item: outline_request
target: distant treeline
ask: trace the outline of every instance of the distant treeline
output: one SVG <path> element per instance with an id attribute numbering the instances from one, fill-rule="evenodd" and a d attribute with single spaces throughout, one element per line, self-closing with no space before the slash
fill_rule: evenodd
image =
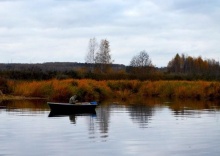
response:
<path id="1" fill-rule="evenodd" d="M 18 80 L 46 80 L 55 78 L 59 79 L 72 78 L 80 79 L 83 78 L 87 78 L 96 79 L 98 72 L 95 72 L 95 69 L 100 65 L 94 64 L 85 63 L 67 62 L 51 62 L 47 63 L 27 64 L 17 63 L 13 63 L 5 64 L 1 63 L 0 66 L 0 74 L 1 78 L 11 79 Z M 126 70 L 126 65 L 112 64 L 110 65 L 111 71 L 115 72 L 124 71 Z M 103 77 L 105 77 L 103 72 Z"/>
<path id="2" fill-rule="evenodd" d="M 18 64 L 14 63 L 4 64 L 0 64 L 0 78 L 18 80 L 47 80 L 56 78 L 57 79 L 69 79 L 67 78 L 82 79 L 107 80 L 197 80 L 220 81 L 220 66 L 219 62 L 212 59 L 207 59 L 205 60 L 200 57 L 193 57 L 189 56 L 176 54 L 174 58 L 168 63 L 167 67 L 159 68 L 152 66 L 127 66 L 120 64 L 106 64 L 66 62 L 56 62 L 36 64 Z"/>
<path id="3" fill-rule="evenodd" d="M 76 70 L 83 68 L 90 68 L 95 64 L 86 63 L 68 62 L 48 62 L 46 63 L 39 63 L 33 64 L 21 63 L 0 63 L 0 71 L 25 71 L 23 70 L 44 71 L 46 72 L 51 71 L 63 72 L 67 71 Z M 126 67 L 125 65 L 119 64 L 112 64 L 111 67 L 114 70 L 118 70 L 125 69 Z"/>
<path id="4" fill-rule="evenodd" d="M 220 66 L 219 62 L 213 59 L 202 59 L 202 56 L 196 57 L 187 56 L 183 54 L 180 56 L 179 54 L 175 54 L 177 55 L 168 63 L 167 69 L 168 73 L 173 74 L 178 78 L 179 77 L 183 79 L 189 79 L 189 80 L 193 79 L 198 80 L 196 79 L 203 80 L 220 80 Z"/>

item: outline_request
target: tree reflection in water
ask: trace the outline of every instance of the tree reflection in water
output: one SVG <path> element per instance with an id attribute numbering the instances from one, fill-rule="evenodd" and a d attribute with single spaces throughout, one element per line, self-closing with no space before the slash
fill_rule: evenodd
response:
<path id="1" fill-rule="evenodd" d="M 70 114 L 59 114 L 52 112 L 50 112 L 49 117 L 61 117 L 68 116 L 71 123 L 73 124 L 77 124 L 76 118 L 85 117 L 86 115 L 86 119 L 90 136 L 90 138 L 100 137 L 103 138 L 107 138 L 108 136 L 109 125 L 110 115 L 110 105 L 104 105 L 102 106 L 97 108 L 95 112 L 96 113 L 88 113 Z"/>
<path id="2" fill-rule="evenodd" d="M 174 116 L 177 117 L 193 117 L 198 116 L 198 118 L 200 114 L 204 114 L 204 111 L 211 112 L 219 111 L 219 102 L 217 101 L 210 101 L 202 100 L 204 101 L 194 100 L 174 100 L 170 103 L 166 105 L 172 110 Z"/>
<path id="3" fill-rule="evenodd" d="M 199 117 L 202 112 L 204 115 L 204 111 L 220 111 L 220 106 L 219 101 L 217 102 L 210 101 L 174 100 L 167 99 L 163 100 L 159 99 L 145 99 L 142 101 L 130 101 L 131 103 L 122 102 L 113 104 L 110 102 L 103 103 L 99 105 L 96 109 L 96 114 L 66 114 L 72 124 L 78 124 L 76 118 L 80 121 L 81 117 L 79 116 L 85 116 L 86 121 L 90 138 L 100 138 L 105 142 L 109 136 L 110 122 L 111 116 L 115 113 L 126 113 L 126 118 L 128 114 L 128 116 L 132 122 L 140 128 L 149 128 L 149 123 L 153 122 L 152 118 L 156 113 L 160 112 L 159 109 L 168 109 L 171 111 L 172 115 L 178 118 L 181 117 Z M 45 101 L 41 101 L 37 100 L 33 101 L 28 100 L 24 101 L 14 101 L 2 102 L 0 106 L 5 108 L 0 111 L 6 111 L 12 114 L 18 115 L 27 114 L 31 115 L 36 114 L 48 113 L 49 109 Z M 119 117 L 123 116 L 124 118 L 124 114 L 120 114 Z M 120 122 L 121 118 L 115 119 Z M 114 119 L 112 117 L 112 122 Z M 111 124 L 114 125 L 114 123 Z"/>
<path id="4" fill-rule="evenodd" d="M 10 100 L 2 101 L 0 104 L 0 109 L 1 107 L 3 108 L 8 112 L 12 113 L 10 114 L 21 115 L 35 115 L 44 113 L 44 112 L 49 110 L 49 107 L 47 105 L 45 100 L 43 99 L 36 99 L 34 100 Z"/>
<path id="5" fill-rule="evenodd" d="M 153 115 L 154 111 L 153 107 L 145 105 L 135 105 L 128 107 L 128 110 L 130 114 L 131 118 L 134 123 L 138 123 L 140 128 L 147 128 L 150 121 Z"/>
<path id="6" fill-rule="evenodd" d="M 110 105 L 101 105 L 103 106 L 99 107 L 99 109 L 96 109 L 97 117 L 97 121 L 99 125 L 99 126 L 100 133 L 102 133 L 102 136 L 100 137 L 104 138 L 108 137 L 109 122 L 110 120 L 110 109 L 111 109 Z"/>

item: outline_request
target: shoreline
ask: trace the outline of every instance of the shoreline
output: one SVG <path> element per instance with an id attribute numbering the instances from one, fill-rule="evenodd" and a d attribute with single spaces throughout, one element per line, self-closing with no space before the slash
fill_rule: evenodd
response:
<path id="1" fill-rule="evenodd" d="M 3 94 L 5 95 L 1 95 L 0 97 L 0 101 L 9 100 L 37 100 L 39 99 L 44 100 L 42 99 L 46 100 L 48 98 L 36 97 L 29 97 L 21 96 L 7 95 Z"/>

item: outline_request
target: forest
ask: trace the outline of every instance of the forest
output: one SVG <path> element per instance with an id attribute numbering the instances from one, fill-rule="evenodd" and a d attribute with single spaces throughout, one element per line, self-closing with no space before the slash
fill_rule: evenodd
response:
<path id="1" fill-rule="evenodd" d="M 185 80 L 192 81 L 197 80 L 216 81 L 220 81 L 220 66 L 219 62 L 213 59 L 204 59 L 200 56 L 196 57 L 189 56 L 185 54 L 176 54 L 168 63 L 166 67 L 159 68 L 153 65 L 152 61 L 148 53 L 144 49 L 132 57 L 130 61 L 130 64 L 126 66 L 122 64 L 115 64 L 111 54 L 110 43 L 107 39 L 102 39 L 99 44 L 95 37 L 89 40 L 87 53 L 85 56 L 85 63 L 69 62 L 52 62 L 32 64 L 24 64 L 14 63 L 8 64 L 0 63 L 0 74 L 1 78 L 16 80 L 38 80 L 61 79 L 66 79 L 70 78 L 77 79 L 110 80 L 142 80 L 140 81 L 149 80 L 155 81 L 158 80 Z"/>
<path id="2" fill-rule="evenodd" d="M 108 80 L 147 80 L 157 81 L 155 80 L 185 80 L 192 81 L 197 80 L 216 81 L 220 81 L 220 67 L 219 62 L 212 59 L 202 59 L 202 57 L 195 57 L 187 56 L 183 54 L 176 54 L 168 63 L 167 67 L 159 68 L 152 65 L 139 65 L 132 60 L 130 65 L 126 66 L 121 64 L 112 64 L 92 63 L 60 62 L 56 62 L 37 64 L 0 64 L 0 74 L 1 78 L 7 79 L 20 80 L 38 80 L 61 79 L 68 79 L 66 78 L 80 79 Z"/>

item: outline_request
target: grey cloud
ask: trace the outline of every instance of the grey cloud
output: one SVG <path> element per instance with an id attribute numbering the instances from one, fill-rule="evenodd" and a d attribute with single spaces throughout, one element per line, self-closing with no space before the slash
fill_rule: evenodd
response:
<path id="1" fill-rule="evenodd" d="M 187 13 L 209 13 L 215 11 L 217 9 L 219 9 L 220 5 L 220 1 L 216 0 L 192 0 L 194 1 L 190 0 L 175 0 L 173 4 L 173 8 L 179 10 L 183 11 Z"/>
<path id="2" fill-rule="evenodd" d="M 90 37 L 105 38 L 110 40 L 113 55 L 121 57 L 126 56 L 121 62 L 128 64 L 132 55 L 144 49 L 150 52 L 153 62 L 157 65 L 153 58 L 160 64 L 166 65 L 166 62 L 169 57 L 172 58 L 175 53 L 182 52 L 193 51 L 197 53 L 212 50 L 212 56 L 216 56 L 216 49 L 220 48 L 216 42 L 220 38 L 219 33 L 219 25 L 218 18 L 220 14 L 218 10 L 219 4 L 217 0 L 208 1 L 202 0 L 165 0 L 128 0 L 114 0 L 110 1 L 98 0 L 26 0 L 18 1 L 14 0 L 7 3 L 2 1 L 0 8 L 0 45 L 1 43 L 0 53 L 7 51 L 14 54 L 25 56 L 25 52 L 32 51 L 39 63 L 42 58 L 37 58 L 39 53 L 45 54 L 44 62 L 47 58 L 47 53 L 51 51 L 55 52 L 57 57 L 53 57 L 54 61 L 61 58 L 59 51 L 66 51 L 66 56 L 62 55 L 63 59 L 68 60 L 71 52 L 75 53 L 80 51 L 82 53 L 78 57 L 78 62 L 83 62 L 87 44 Z M 159 63 L 159 54 L 166 56 L 162 63 Z M 11 55 L 4 56 L 8 58 L 15 55 Z M 28 59 L 30 54 L 28 52 L 26 58 Z M 117 64 L 117 57 L 115 59 Z"/>

